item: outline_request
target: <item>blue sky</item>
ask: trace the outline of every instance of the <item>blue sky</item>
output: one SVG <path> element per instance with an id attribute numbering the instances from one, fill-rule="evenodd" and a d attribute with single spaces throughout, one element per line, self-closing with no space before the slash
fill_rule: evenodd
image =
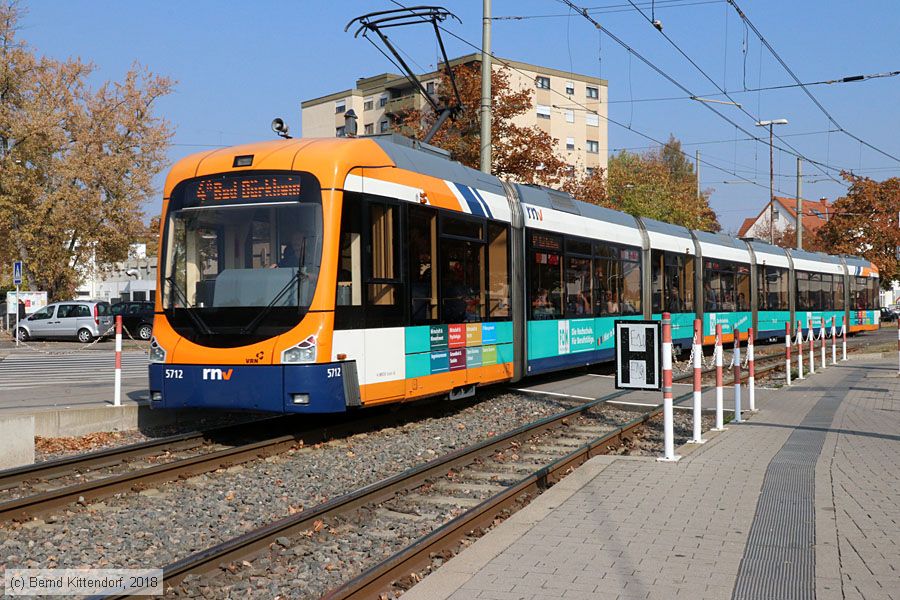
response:
<path id="1" fill-rule="evenodd" d="M 21 37 L 42 53 L 56 57 L 78 56 L 96 64 L 95 82 L 120 78 L 134 61 L 178 81 L 174 93 L 160 102 L 156 110 L 176 128 L 171 160 L 205 148 L 271 138 L 270 120 L 280 115 L 300 134 L 300 101 L 351 87 L 356 78 L 396 70 L 367 42 L 342 31 L 349 20 L 366 12 L 396 7 L 388 0 L 368 2 L 259 1 L 241 3 L 207 0 L 175 1 L 25 0 Z M 726 230 L 736 230 L 743 218 L 753 215 L 768 201 L 768 145 L 755 142 L 658 75 L 560 2 L 552 0 L 493 0 L 494 17 L 531 17 L 494 20 L 493 51 L 499 56 L 609 79 L 609 118 L 662 141 L 672 133 L 723 171 L 702 165 L 702 186 L 713 189 L 712 204 Z M 733 8 L 722 0 L 655 0 L 655 15 L 678 46 L 751 114 L 723 104 L 714 107 L 752 133 L 763 134 L 752 118 L 787 118 L 790 123 L 775 130 L 803 155 L 836 168 L 852 169 L 877 179 L 900 175 L 900 163 L 865 147 L 839 131 L 799 88 L 752 92 L 743 89 L 789 84 L 790 77 L 740 20 Z M 738 0 L 738 4 L 803 83 L 900 70 L 900 13 L 896 0 Z M 846 84 L 812 86 L 810 90 L 842 128 L 900 159 L 900 76 Z M 600 23 L 693 92 L 705 97 L 718 90 L 624 0 L 579 0 Z M 424 28 L 396 33 L 395 39 L 413 62 L 425 70 L 433 68 L 438 52 L 432 35 Z M 481 39 L 481 0 L 459 0 L 445 3 L 463 22 L 447 24 L 449 30 L 477 47 Z M 845 189 L 808 163 L 804 167 L 804 197 L 834 199 Z M 611 122 L 608 127 L 610 152 L 625 148 L 641 151 L 654 142 Z M 776 188 L 792 195 L 795 187 L 795 157 L 775 150 Z M 450 57 L 474 52 L 472 47 L 448 35 L 444 37 Z M 650 15 L 651 0 L 634 1 Z M 158 210 L 159 199 L 147 206 L 150 213 Z M 738 176 L 758 182 L 759 186 L 741 181 Z"/>

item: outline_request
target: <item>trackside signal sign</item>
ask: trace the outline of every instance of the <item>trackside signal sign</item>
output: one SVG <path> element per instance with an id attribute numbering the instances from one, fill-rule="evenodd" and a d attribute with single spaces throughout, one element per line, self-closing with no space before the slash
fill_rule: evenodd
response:
<path id="1" fill-rule="evenodd" d="M 660 391 L 661 387 L 661 323 L 657 321 L 646 321 L 616 320 L 615 325 L 615 341 L 616 371 L 615 388 L 620 389 L 635 389 Z"/>
<path id="2" fill-rule="evenodd" d="M 19 286 L 22 282 L 22 265 L 23 265 L 22 261 L 15 261 L 14 264 L 13 281 L 14 285 Z"/>

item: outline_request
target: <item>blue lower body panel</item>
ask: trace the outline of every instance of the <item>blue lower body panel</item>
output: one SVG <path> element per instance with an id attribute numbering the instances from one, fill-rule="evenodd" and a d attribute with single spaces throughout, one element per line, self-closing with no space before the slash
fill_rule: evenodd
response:
<path id="1" fill-rule="evenodd" d="M 281 413 L 327 413 L 346 412 L 346 405 L 343 363 L 326 363 L 324 364 L 259 366 L 151 364 L 149 370 L 151 409 L 200 408 L 258 411 Z M 309 398 L 307 403 L 294 403 L 295 396 L 305 394 Z"/>

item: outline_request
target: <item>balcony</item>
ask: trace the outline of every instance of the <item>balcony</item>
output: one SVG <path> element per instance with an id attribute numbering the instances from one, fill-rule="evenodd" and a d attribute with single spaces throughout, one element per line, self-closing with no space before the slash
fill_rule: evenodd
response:
<path id="1" fill-rule="evenodd" d="M 389 99 L 385 107 L 385 113 L 391 115 L 395 116 L 411 110 L 416 110 L 422 107 L 422 100 L 419 94 L 411 94 L 395 98 Z"/>

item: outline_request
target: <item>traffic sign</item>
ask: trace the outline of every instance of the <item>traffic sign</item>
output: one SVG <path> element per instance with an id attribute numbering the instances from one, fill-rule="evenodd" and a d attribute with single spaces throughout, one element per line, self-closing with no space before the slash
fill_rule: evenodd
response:
<path id="1" fill-rule="evenodd" d="M 614 386 L 618 389 L 638 389 L 659 391 L 662 385 L 661 378 L 661 360 L 662 356 L 661 325 L 659 321 L 642 321 L 618 320 L 614 322 L 615 330 L 616 377 Z"/>
<path id="2" fill-rule="evenodd" d="M 14 261 L 14 271 L 13 275 L 14 285 L 19 286 L 22 282 L 22 261 Z"/>

